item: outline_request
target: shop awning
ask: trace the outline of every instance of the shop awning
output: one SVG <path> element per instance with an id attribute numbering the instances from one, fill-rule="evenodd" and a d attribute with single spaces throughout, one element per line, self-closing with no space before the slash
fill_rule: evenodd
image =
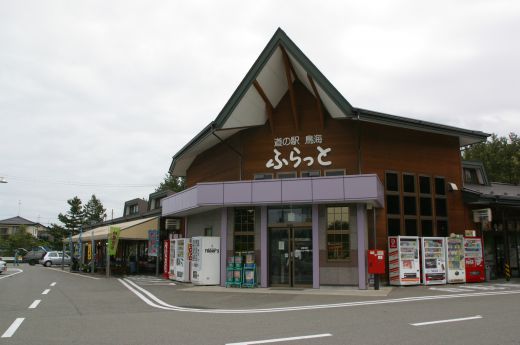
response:
<path id="1" fill-rule="evenodd" d="M 122 223 L 106 225 L 89 230 L 82 233 L 81 238 L 82 242 L 87 242 L 93 240 L 105 240 L 107 239 L 110 227 L 118 227 L 121 229 L 120 238 L 122 240 L 148 240 L 148 230 L 157 229 L 159 228 L 159 217 L 151 217 L 149 218 L 139 219 Z M 78 242 L 80 236 L 79 234 L 72 237 L 72 242 Z M 68 242 L 68 238 L 63 241 Z"/>

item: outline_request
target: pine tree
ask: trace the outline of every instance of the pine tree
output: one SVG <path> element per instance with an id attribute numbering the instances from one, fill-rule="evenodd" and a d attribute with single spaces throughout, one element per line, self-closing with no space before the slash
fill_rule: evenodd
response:
<path id="1" fill-rule="evenodd" d="M 186 188 L 185 179 L 184 177 L 178 177 L 166 174 L 164 179 L 156 189 L 156 192 L 169 190 L 171 191 L 178 192 L 183 190 Z"/>
<path id="2" fill-rule="evenodd" d="M 84 217 L 84 212 L 81 200 L 76 196 L 72 199 L 70 199 L 66 202 L 69 204 L 70 208 L 65 215 L 61 213 L 58 216 L 59 221 L 64 224 L 65 228 L 74 235 L 78 233 L 80 228 L 84 223 L 85 215 Z"/>
<path id="3" fill-rule="evenodd" d="M 90 225 L 97 223 L 102 222 L 106 215 L 106 210 L 103 205 L 101 201 L 97 199 L 95 195 L 92 195 L 90 200 L 88 202 L 84 207 L 85 219 L 85 224 Z"/>

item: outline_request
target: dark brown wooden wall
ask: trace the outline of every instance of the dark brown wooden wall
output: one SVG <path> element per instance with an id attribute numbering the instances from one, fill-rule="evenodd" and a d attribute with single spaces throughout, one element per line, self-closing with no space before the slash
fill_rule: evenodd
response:
<path id="1" fill-rule="evenodd" d="M 322 130 L 314 96 L 299 82 L 295 82 L 294 86 L 300 129 L 295 128 L 288 92 L 273 111 L 274 125 L 274 134 L 269 124 L 244 130 L 231 138 L 228 143 L 242 154 L 242 180 L 252 180 L 255 173 L 297 171 L 299 177 L 301 171 L 319 169 L 323 172 L 325 168 L 318 165 L 316 161 L 312 167 L 308 167 L 303 162 L 296 170 L 291 165 L 278 170 L 268 169 L 265 165 L 270 158 L 274 158 L 274 137 L 284 137 L 299 136 L 301 144 L 306 135 L 323 134 L 323 148 L 329 147 L 333 149 L 326 158 L 334 163 L 325 169 L 345 169 L 348 175 L 358 173 L 358 159 L 360 159 L 361 173 L 376 173 L 384 185 L 385 171 L 420 174 L 443 177 L 448 182 L 452 182 L 462 188 L 461 163 L 458 138 L 406 129 L 351 120 L 334 120 L 326 113 L 325 126 Z M 200 182 L 239 180 L 240 160 L 237 154 L 224 144 L 219 144 L 197 157 L 188 171 L 187 176 L 188 187 Z M 464 208 L 460 191 L 452 192 L 447 191 L 448 217 L 449 232 L 462 233 L 466 226 Z M 377 213 L 377 227 L 378 247 L 386 248 L 386 212 L 380 208 Z M 302 145 L 298 146 L 302 152 L 301 157 L 310 156 L 317 157 L 316 145 Z M 288 158 L 292 146 L 279 148 L 284 158 Z M 360 155 L 357 154 L 360 145 Z"/>

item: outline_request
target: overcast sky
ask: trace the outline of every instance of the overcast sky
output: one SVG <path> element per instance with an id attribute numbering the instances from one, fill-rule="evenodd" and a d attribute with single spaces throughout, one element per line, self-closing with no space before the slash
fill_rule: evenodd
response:
<path id="1" fill-rule="evenodd" d="M 57 221 L 57 215 L 68 210 L 67 200 L 77 195 L 85 202 L 94 194 L 104 203 L 109 216 L 122 216 L 124 202 L 137 197 L 146 198 L 164 178 L 174 154 L 218 114 L 278 27 L 284 31 L 353 106 L 418 119 L 501 135 L 520 131 L 520 1 L 477 1 L 262 1 L 4 1 L 0 1 L 0 173 L 9 183 L 0 185 L 0 219 L 20 216 L 46 224 Z"/>

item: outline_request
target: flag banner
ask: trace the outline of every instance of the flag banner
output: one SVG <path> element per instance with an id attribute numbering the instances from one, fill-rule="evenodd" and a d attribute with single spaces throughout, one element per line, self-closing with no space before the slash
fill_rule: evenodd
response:
<path id="1" fill-rule="evenodd" d="M 109 232 L 108 241 L 108 245 L 109 255 L 111 256 L 115 256 L 117 251 L 118 242 L 121 229 L 118 227 L 110 227 Z"/>
<path id="2" fill-rule="evenodd" d="M 149 230 L 148 233 L 148 256 L 156 256 L 158 255 L 159 243 L 159 230 Z"/>

